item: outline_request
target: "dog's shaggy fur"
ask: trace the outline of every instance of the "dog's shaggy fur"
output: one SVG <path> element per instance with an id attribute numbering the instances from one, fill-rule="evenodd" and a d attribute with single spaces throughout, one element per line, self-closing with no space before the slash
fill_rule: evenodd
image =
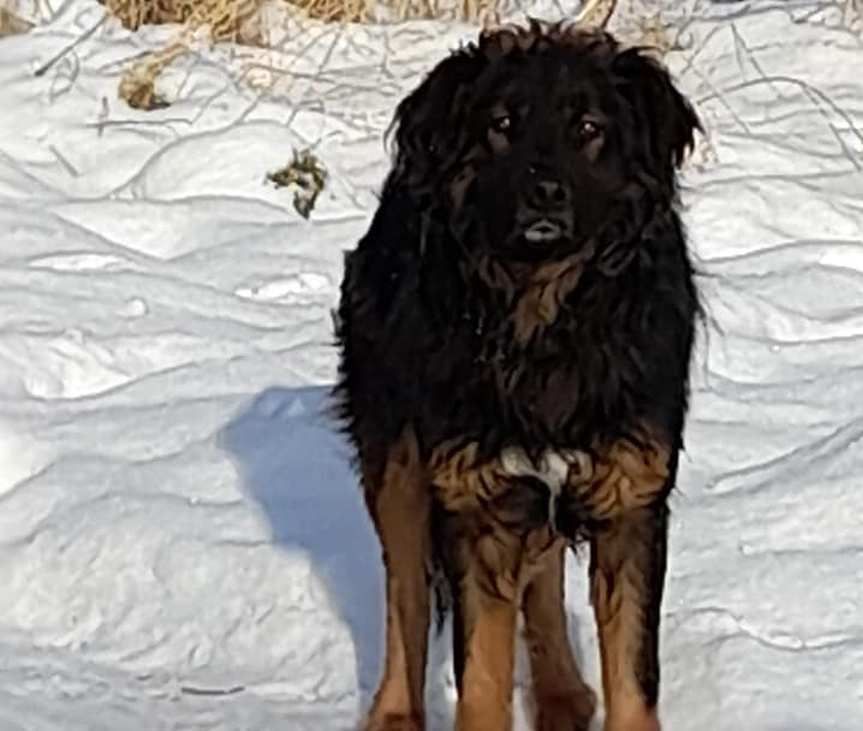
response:
<path id="1" fill-rule="evenodd" d="M 663 68 L 640 49 L 625 49 L 604 32 L 535 23 L 491 31 L 447 58 L 398 107 L 395 124 L 396 159 L 369 231 L 347 258 L 339 315 L 342 358 L 337 398 L 358 456 L 367 503 L 381 541 L 387 572 L 387 652 L 384 676 L 366 725 L 375 731 L 417 731 L 423 728 L 423 684 L 432 574 L 441 568 L 451 588 L 459 731 L 503 731 L 511 725 L 513 644 L 517 613 L 523 611 L 533 676 L 536 727 L 542 731 L 586 730 L 595 709 L 595 695 L 582 680 L 567 641 L 563 596 L 563 558 L 566 544 L 584 538 L 591 546 L 590 578 L 602 658 L 607 730 L 658 730 L 658 622 L 666 562 L 667 496 L 674 483 L 687 402 L 687 377 L 698 300 L 676 203 L 676 169 L 690 146 L 699 121 Z"/>

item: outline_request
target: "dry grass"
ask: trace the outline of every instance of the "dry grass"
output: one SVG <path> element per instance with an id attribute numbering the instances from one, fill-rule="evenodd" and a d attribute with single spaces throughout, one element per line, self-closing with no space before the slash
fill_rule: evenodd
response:
<path id="1" fill-rule="evenodd" d="M 28 32 L 33 27 L 33 23 L 17 15 L 12 8 L 4 6 L 0 8 L 0 37 L 15 35 Z"/>
<path id="2" fill-rule="evenodd" d="M 649 16 L 639 18 L 636 23 L 636 43 L 652 48 L 660 56 L 666 56 L 670 51 L 685 50 L 686 46 L 681 42 L 682 32 L 671 23 L 665 20 L 661 11 Z"/>
<path id="3" fill-rule="evenodd" d="M 251 43 L 260 42 L 260 35 L 254 20 L 263 4 L 263 0 L 100 0 L 111 14 L 118 18 L 125 27 L 135 31 L 144 24 L 178 24 L 191 29 L 207 27 L 213 41 L 229 41 Z"/>
<path id="4" fill-rule="evenodd" d="M 193 39 L 203 32 L 211 42 L 227 41 L 258 45 L 263 43 L 262 29 L 257 21 L 264 0 L 100 0 L 110 14 L 117 18 L 125 28 L 136 30 L 142 25 L 175 24 L 180 26 L 179 39 L 164 48 L 150 53 L 126 71 L 121 78 L 118 96 L 135 109 L 149 110 L 168 106 L 168 101 L 157 93 L 155 85 L 161 71 L 175 59 L 187 52 Z"/>
<path id="5" fill-rule="evenodd" d="M 176 42 L 161 50 L 151 53 L 125 71 L 121 78 L 118 93 L 119 97 L 135 109 L 148 110 L 159 109 L 169 106 L 169 102 L 156 91 L 155 84 L 160 72 L 176 58 L 186 53 L 187 49 L 185 43 Z"/>
<path id="6" fill-rule="evenodd" d="M 211 28 L 213 39 L 219 41 L 229 40 L 237 42 L 260 43 L 260 38 L 255 29 L 255 18 L 266 0 L 98 0 L 127 27 L 133 31 L 146 24 L 179 24 L 193 28 L 207 26 Z M 327 22 L 365 22 L 382 14 L 402 20 L 410 18 L 434 18 L 446 14 L 468 21 L 478 20 L 495 7 L 496 0 L 434 0 L 283 0 L 309 17 Z"/>
<path id="7" fill-rule="evenodd" d="M 119 96 L 135 109 L 151 110 L 167 106 L 167 100 L 158 94 L 155 87 L 160 73 L 175 59 L 188 51 L 193 41 L 204 37 L 211 42 L 231 42 L 259 46 L 267 46 L 267 29 L 263 28 L 262 16 L 267 0 L 100 0 L 110 14 L 118 19 L 123 26 L 135 31 L 143 25 L 173 24 L 179 27 L 178 39 L 164 48 L 151 53 L 125 72 L 120 83 Z M 285 6 L 316 20 L 327 22 L 364 22 L 376 17 L 380 10 L 388 11 L 391 17 L 402 19 L 420 17 L 436 17 L 442 12 L 437 0 L 268 0 L 276 3 L 283 2 Z M 495 0 L 452 0 L 448 8 L 463 18 L 477 19 L 483 16 Z"/>
<path id="8" fill-rule="evenodd" d="M 679 17 L 675 23 L 663 10 L 660 3 L 646 3 L 641 0 L 631 0 L 621 4 L 615 16 L 615 33 L 627 44 L 642 46 L 651 49 L 657 57 L 662 58 L 672 51 L 688 50 L 691 40 L 686 33 L 687 22 L 680 23 Z"/>
<path id="9" fill-rule="evenodd" d="M 267 175 L 267 179 L 274 183 L 278 187 L 295 187 L 294 206 L 298 213 L 304 217 L 308 218 L 319 195 L 324 190 L 328 174 L 322 163 L 310 150 L 306 149 L 299 152 L 295 150 L 292 162 L 280 169 Z"/>
<path id="10" fill-rule="evenodd" d="M 843 19 L 843 24 L 850 29 L 859 32 L 863 29 L 863 0 L 838 0 L 842 9 Z"/>
<path id="11" fill-rule="evenodd" d="M 328 22 L 365 22 L 382 16 L 398 20 L 423 18 L 427 19 L 445 17 L 472 22 L 478 21 L 494 8 L 495 0 L 454 0 L 450 2 L 435 0 L 285 0 L 311 18 Z"/>

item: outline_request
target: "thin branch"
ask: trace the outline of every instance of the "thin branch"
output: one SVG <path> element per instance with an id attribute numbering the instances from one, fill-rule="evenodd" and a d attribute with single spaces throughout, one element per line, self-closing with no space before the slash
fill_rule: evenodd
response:
<path id="1" fill-rule="evenodd" d="M 576 17 L 574 23 L 580 26 L 589 27 L 604 28 L 609 21 L 616 7 L 617 0 L 585 0 L 582 8 Z"/>
<path id="2" fill-rule="evenodd" d="M 105 13 L 98 22 L 67 46 L 63 48 L 60 52 L 36 70 L 34 76 L 41 77 L 52 67 L 67 54 L 80 44 L 89 38 L 105 23 L 108 18 L 108 13 Z"/>

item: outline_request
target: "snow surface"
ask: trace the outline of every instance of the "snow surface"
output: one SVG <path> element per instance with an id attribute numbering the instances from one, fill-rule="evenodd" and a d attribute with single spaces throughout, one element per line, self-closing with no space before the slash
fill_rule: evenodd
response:
<path id="1" fill-rule="evenodd" d="M 381 140 L 396 102 L 437 59 L 475 31 L 455 24 L 415 22 L 394 26 L 310 27 L 272 52 L 220 47 L 181 60 L 166 73 L 162 89 L 173 105 L 151 113 L 132 111 L 115 97 L 124 64 L 171 31 L 162 27 L 132 34 L 109 22 L 40 77 L 33 72 L 102 17 L 96 0 L 74 0 L 32 33 L 0 42 L 0 464 L 0 731 L 348 729 L 374 689 L 381 658 L 383 571 L 343 442 L 321 411 L 336 370 L 329 309 L 335 304 L 343 254 L 365 230 L 388 162 Z M 710 315 L 694 367 L 695 391 L 674 515 L 662 638 L 662 715 L 671 731 L 859 731 L 863 726 L 863 448 L 863 48 L 836 3 L 811 1 L 719 3 L 680 1 L 663 4 L 685 33 L 668 61 L 708 125 L 709 137 L 684 174 L 686 214 Z M 294 213 L 290 192 L 266 185 L 264 177 L 310 144 L 332 174 L 310 222 Z M 592 683 L 597 684 L 596 645 L 581 559 L 572 557 L 568 589 L 575 642 Z M 429 696 L 438 729 L 447 727 L 453 696 L 445 639 L 433 644 Z"/>

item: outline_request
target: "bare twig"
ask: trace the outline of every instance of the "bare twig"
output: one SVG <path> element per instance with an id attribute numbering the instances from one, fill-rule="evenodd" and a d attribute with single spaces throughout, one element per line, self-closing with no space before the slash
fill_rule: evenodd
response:
<path id="1" fill-rule="evenodd" d="M 609 21 L 616 7 L 617 0 L 586 0 L 581 10 L 575 19 L 574 24 L 585 27 L 589 27 L 604 28 Z"/>
<path id="2" fill-rule="evenodd" d="M 51 144 L 49 148 L 63 168 L 73 177 L 77 178 L 80 177 L 80 173 L 58 149 L 55 145 Z"/>
<path id="3" fill-rule="evenodd" d="M 200 688 L 189 686 L 181 686 L 180 690 L 182 694 L 193 696 L 213 697 L 233 695 L 241 693 L 245 691 L 245 686 L 235 686 L 224 688 Z"/>
<path id="4" fill-rule="evenodd" d="M 58 53 L 34 72 L 35 76 L 40 77 L 46 73 L 50 68 L 76 47 L 89 38 L 105 23 L 108 17 L 107 13 L 102 15 L 99 21 L 81 35 L 70 44 L 65 47 Z"/>

